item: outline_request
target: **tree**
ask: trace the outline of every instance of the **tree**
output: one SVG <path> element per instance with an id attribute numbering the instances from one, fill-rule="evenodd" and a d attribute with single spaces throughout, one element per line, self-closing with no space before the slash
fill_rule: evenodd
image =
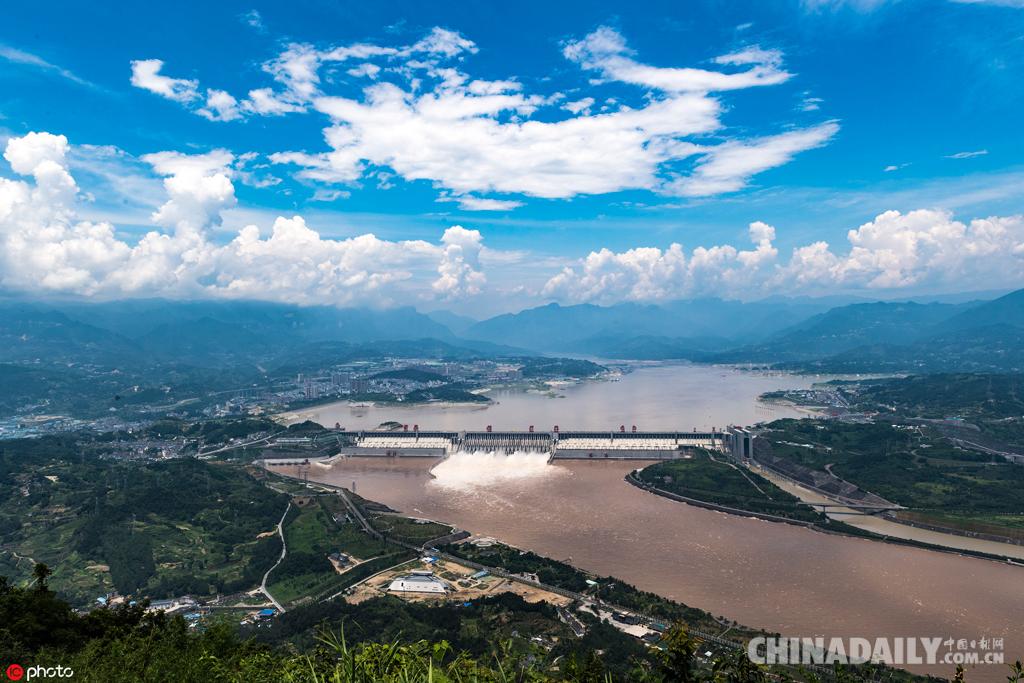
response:
<path id="1" fill-rule="evenodd" d="M 33 569 L 34 585 L 36 590 L 43 592 L 48 591 L 47 578 L 53 573 L 46 564 L 39 562 L 41 563 L 36 563 Z"/>
<path id="2" fill-rule="evenodd" d="M 721 657 L 714 662 L 712 668 L 714 683 L 765 683 L 769 679 L 764 669 L 751 661 L 745 651 L 736 651 Z"/>
<path id="3" fill-rule="evenodd" d="M 678 623 L 665 634 L 662 641 L 664 648 L 659 654 L 659 668 L 666 683 L 694 683 L 697 679 L 694 670 L 697 647 L 697 641 L 691 637 L 685 624 Z"/>

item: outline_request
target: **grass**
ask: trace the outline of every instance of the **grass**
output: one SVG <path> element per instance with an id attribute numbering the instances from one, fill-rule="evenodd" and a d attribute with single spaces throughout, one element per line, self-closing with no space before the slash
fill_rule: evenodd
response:
<path id="1" fill-rule="evenodd" d="M 421 544 L 426 542 L 452 533 L 453 528 L 447 525 L 423 520 L 416 520 L 400 516 L 384 514 L 373 517 L 371 522 L 378 531 L 388 536 L 399 538 L 408 542 Z"/>

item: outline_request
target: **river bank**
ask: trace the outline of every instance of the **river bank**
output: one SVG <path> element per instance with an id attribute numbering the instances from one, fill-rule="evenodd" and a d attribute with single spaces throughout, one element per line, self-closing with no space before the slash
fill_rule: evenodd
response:
<path id="1" fill-rule="evenodd" d="M 838 519 L 833 519 L 835 526 L 826 526 L 820 523 L 816 523 L 727 506 L 712 502 L 682 495 L 661 489 L 646 483 L 636 477 L 633 471 L 624 476 L 626 482 L 642 490 L 668 499 L 697 507 L 743 517 L 748 517 L 771 522 L 800 526 L 824 533 L 862 538 L 940 552 L 948 552 L 960 555 L 999 562 L 1017 563 L 1018 558 L 1011 555 L 978 551 L 944 544 L 932 543 L 865 530 Z M 853 517 L 864 516 L 850 509 L 843 517 Z"/>
<path id="2" fill-rule="evenodd" d="M 952 534 L 893 521 L 879 516 L 861 514 L 849 508 L 830 508 L 829 517 L 884 541 L 915 544 L 923 548 L 970 555 L 986 559 L 1024 561 L 1024 547 L 1012 544 Z M 805 502 L 834 505 L 841 505 L 841 501 L 829 497 L 759 465 L 751 465 L 750 469 L 784 490 Z"/>

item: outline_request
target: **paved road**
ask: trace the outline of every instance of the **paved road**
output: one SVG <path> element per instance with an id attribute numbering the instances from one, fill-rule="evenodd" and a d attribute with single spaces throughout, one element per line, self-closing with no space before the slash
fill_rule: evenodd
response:
<path id="1" fill-rule="evenodd" d="M 197 457 L 203 457 L 216 454 L 222 452 L 250 446 L 270 441 L 270 440 L 279 435 L 285 433 L 284 431 L 279 431 L 268 436 L 242 443 L 232 444 L 226 445 L 214 450 L 197 453 Z"/>
<path id="2" fill-rule="evenodd" d="M 267 588 L 267 580 L 272 571 L 285 559 L 287 552 L 286 542 L 283 531 L 283 525 L 291 507 L 291 503 L 289 502 L 283 515 L 277 526 L 278 533 L 282 542 L 282 551 L 280 556 L 276 563 L 264 574 L 260 587 L 260 591 L 271 601 L 280 613 L 284 613 L 286 610 L 271 594 Z"/>

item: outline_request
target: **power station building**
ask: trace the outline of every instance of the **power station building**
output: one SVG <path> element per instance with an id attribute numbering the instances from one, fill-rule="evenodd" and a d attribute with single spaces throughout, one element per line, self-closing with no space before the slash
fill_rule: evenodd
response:
<path id="1" fill-rule="evenodd" d="M 728 451 L 735 460 L 748 460 L 753 457 L 753 442 L 756 435 L 751 431 L 747 429 L 738 427 L 730 427 L 728 430 Z"/>

